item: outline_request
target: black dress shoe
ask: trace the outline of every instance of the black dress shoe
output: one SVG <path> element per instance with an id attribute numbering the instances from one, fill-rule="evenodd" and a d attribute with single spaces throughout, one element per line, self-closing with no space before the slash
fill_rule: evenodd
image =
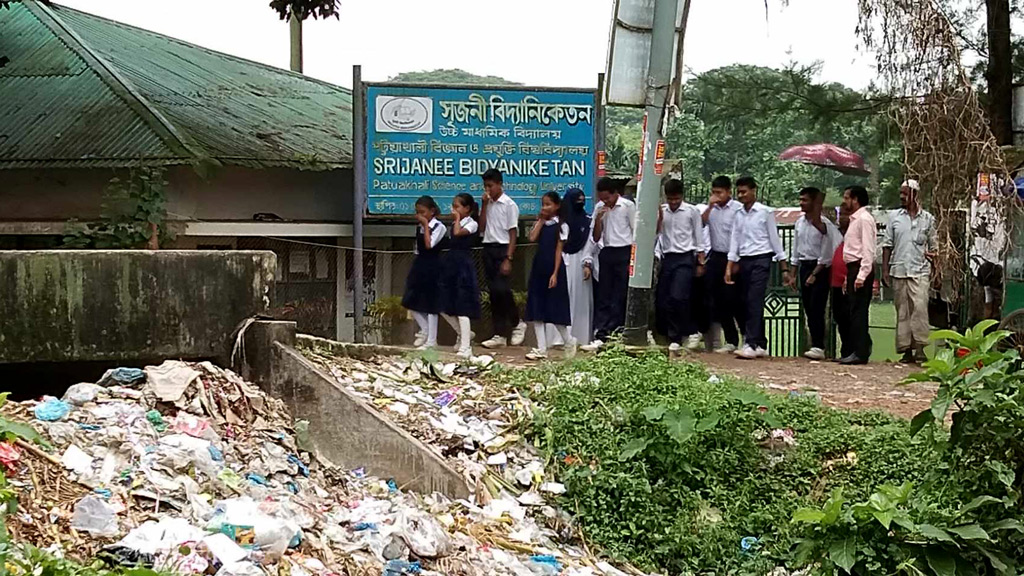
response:
<path id="1" fill-rule="evenodd" d="M 903 355 L 901 359 L 900 358 L 900 363 L 907 364 L 915 364 L 916 362 L 915 355 L 913 350 L 907 350 Z"/>
<path id="2" fill-rule="evenodd" d="M 865 364 L 868 362 L 860 358 L 855 354 L 852 354 L 839 360 L 839 363 L 845 365 L 860 365 Z"/>

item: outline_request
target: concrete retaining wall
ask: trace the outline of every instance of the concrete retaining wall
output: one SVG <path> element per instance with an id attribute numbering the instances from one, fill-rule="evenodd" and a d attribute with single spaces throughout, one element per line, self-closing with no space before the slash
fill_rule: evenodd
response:
<path id="1" fill-rule="evenodd" d="M 0 251 L 0 363 L 145 360 L 169 358 L 226 358 L 230 336 L 240 320 L 269 310 L 277 258 L 272 252 L 218 251 L 127 251 L 59 250 L 55 251 Z"/>
<path id="2" fill-rule="evenodd" d="M 257 383 L 268 393 L 284 401 L 294 418 L 308 420 L 311 439 L 322 454 L 333 463 L 348 469 L 363 467 L 368 474 L 384 478 L 393 478 L 400 487 L 427 494 L 437 492 L 452 498 L 468 498 L 470 493 L 462 476 L 426 445 L 389 421 L 374 408 L 352 394 L 307 359 L 293 347 L 295 341 L 294 324 L 286 322 L 257 322 L 246 331 L 245 342 L 246 365 L 242 372 L 246 378 Z"/>

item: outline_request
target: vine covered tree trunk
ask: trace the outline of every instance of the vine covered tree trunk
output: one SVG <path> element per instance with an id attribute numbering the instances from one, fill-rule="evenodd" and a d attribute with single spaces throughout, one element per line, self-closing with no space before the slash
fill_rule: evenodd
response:
<path id="1" fill-rule="evenodd" d="M 989 59 L 986 74 L 988 89 L 988 113 L 992 132 L 999 145 L 1012 145 L 1012 89 L 1013 83 L 1010 0 L 986 0 Z"/>

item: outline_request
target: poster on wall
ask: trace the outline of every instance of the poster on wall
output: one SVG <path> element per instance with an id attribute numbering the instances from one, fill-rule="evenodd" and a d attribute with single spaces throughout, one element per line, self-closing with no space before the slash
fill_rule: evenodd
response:
<path id="1" fill-rule="evenodd" d="M 368 85 L 366 103 L 367 208 L 370 215 L 413 215 L 416 198 L 430 194 L 447 215 L 454 195 L 467 192 L 479 201 L 484 188 L 480 176 L 491 167 L 504 173 L 504 191 L 517 202 L 524 218 L 538 214 L 543 194 L 552 191 L 562 194 L 572 186 L 584 190 L 589 206 L 593 205 L 595 170 L 595 127 L 597 112 L 594 91 L 528 89 L 515 87 L 498 89 L 421 87 L 406 85 Z"/>

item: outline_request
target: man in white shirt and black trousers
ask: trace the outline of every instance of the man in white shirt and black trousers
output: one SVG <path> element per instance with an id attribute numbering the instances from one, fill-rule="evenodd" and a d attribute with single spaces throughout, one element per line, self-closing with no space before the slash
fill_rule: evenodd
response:
<path id="1" fill-rule="evenodd" d="M 703 211 L 703 222 L 707 229 L 710 246 L 707 263 L 707 275 L 706 286 L 712 321 L 720 324 L 725 343 L 714 351 L 720 353 L 732 353 L 738 349 L 739 339 L 737 324 L 742 327 L 744 323 L 744 316 L 736 286 L 724 284 L 733 224 L 742 205 L 732 197 L 732 180 L 726 176 L 718 176 L 711 182 L 712 193 L 708 204 Z"/>
<path id="2" fill-rule="evenodd" d="M 702 341 L 695 320 L 694 309 L 703 304 L 691 300 L 695 277 L 704 275 L 705 257 L 703 246 L 703 226 L 701 214 L 694 205 L 683 202 L 684 188 L 682 181 L 672 179 L 665 182 L 664 191 L 666 203 L 661 206 L 658 223 L 658 251 L 661 262 L 656 292 L 656 317 L 662 321 L 669 343 L 669 351 L 676 354 L 681 350 L 684 338 L 688 349 L 695 350 Z"/>
<path id="3" fill-rule="evenodd" d="M 779 262 L 786 276 L 790 273 L 784 248 L 779 235 L 773 209 L 756 201 L 757 183 L 753 177 L 746 176 L 737 180 L 736 185 L 738 199 L 742 206 L 735 219 L 733 226 L 725 280 L 726 284 L 739 286 L 739 295 L 745 313 L 744 334 L 744 346 L 735 353 L 739 358 L 750 359 L 768 356 L 764 322 L 764 304 L 773 261 Z"/>
<path id="4" fill-rule="evenodd" d="M 788 275 L 784 280 L 785 284 L 800 291 L 811 340 L 811 348 L 803 355 L 809 359 L 821 361 L 825 359 L 825 317 L 830 291 L 830 278 L 833 253 L 842 240 L 842 235 L 833 223 L 822 217 L 824 195 L 820 189 L 813 187 L 806 187 L 799 192 L 800 206 L 803 213 L 797 221 L 794 228 L 795 233 L 790 264 L 794 267 L 799 267 L 799 288 L 795 275 Z"/>
<path id="5" fill-rule="evenodd" d="M 582 349 L 592 351 L 599 349 L 609 337 L 624 328 L 628 291 L 630 255 L 635 235 L 636 206 L 634 202 L 621 196 L 623 186 L 621 182 L 605 176 L 599 180 L 596 187 L 598 199 L 593 220 L 593 239 L 601 245 L 599 256 L 600 279 L 595 307 L 595 340 Z"/>
<path id="6" fill-rule="evenodd" d="M 511 339 L 512 346 L 520 346 L 524 341 L 526 324 L 521 321 L 510 282 L 510 278 L 516 247 L 518 231 L 519 209 L 515 201 L 503 192 L 503 177 L 500 171 L 491 168 L 482 175 L 485 192 L 482 197 L 479 224 L 483 239 L 483 257 L 485 272 L 489 287 L 491 316 L 495 334 L 481 344 L 486 348 L 492 349 L 506 347 Z"/>

